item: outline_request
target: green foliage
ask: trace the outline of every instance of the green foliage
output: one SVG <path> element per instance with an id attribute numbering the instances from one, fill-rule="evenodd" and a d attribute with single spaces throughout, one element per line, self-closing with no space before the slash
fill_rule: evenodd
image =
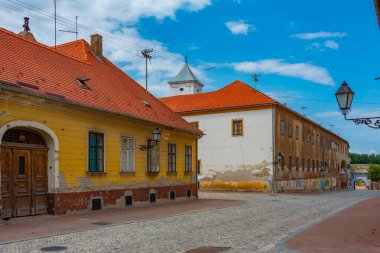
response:
<path id="1" fill-rule="evenodd" d="M 376 164 L 370 164 L 368 171 L 368 178 L 373 182 L 380 182 L 380 165 Z"/>
<path id="2" fill-rule="evenodd" d="M 350 153 L 349 155 L 351 160 L 351 164 L 380 164 L 380 154 L 374 155 L 376 154 L 369 154 L 371 155 L 366 154 L 362 154 Z"/>

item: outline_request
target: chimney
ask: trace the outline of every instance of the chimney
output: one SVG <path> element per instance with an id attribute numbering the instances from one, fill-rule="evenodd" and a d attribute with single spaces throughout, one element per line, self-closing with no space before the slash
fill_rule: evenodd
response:
<path id="1" fill-rule="evenodd" d="M 102 36 L 98 34 L 95 34 L 91 35 L 91 48 L 94 55 L 101 59 L 102 59 Z"/>
<path id="2" fill-rule="evenodd" d="M 24 26 L 23 24 L 24 30 L 18 34 L 20 35 L 27 38 L 32 40 L 35 41 L 36 41 L 36 40 L 33 35 L 30 31 L 29 24 L 29 19 L 28 17 L 24 17 Z"/>

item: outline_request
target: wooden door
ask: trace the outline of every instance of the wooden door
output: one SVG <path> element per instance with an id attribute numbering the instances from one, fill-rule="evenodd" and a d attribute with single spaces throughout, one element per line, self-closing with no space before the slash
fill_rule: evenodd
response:
<path id="1" fill-rule="evenodd" d="M 32 180 L 33 207 L 32 207 L 35 214 L 40 214 L 47 213 L 47 194 L 48 190 L 47 171 L 47 150 L 32 150 L 32 173 L 33 171 Z"/>
<path id="2" fill-rule="evenodd" d="M 13 216 L 13 177 L 12 170 L 13 172 L 12 165 L 12 150 L 7 148 L 1 148 L 0 154 L 1 172 L 1 189 L 2 207 L 1 218 L 9 218 Z"/>
<path id="3" fill-rule="evenodd" d="M 25 216 L 30 215 L 36 214 L 32 208 L 32 185 L 31 155 L 31 151 L 26 149 L 13 149 L 13 217 Z"/>

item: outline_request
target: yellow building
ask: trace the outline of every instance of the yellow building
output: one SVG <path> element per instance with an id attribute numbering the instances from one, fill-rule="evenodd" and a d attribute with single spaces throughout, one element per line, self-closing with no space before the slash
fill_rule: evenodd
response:
<path id="1" fill-rule="evenodd" d="M 196 184 L 196 142 L 202 132 L 178 116 L 103 56 L 102 51 L 102 38 L 99 34 L 91 36 L 91 46 L 84 39 L 51 48 L 35 41 L 27 28 L 20 36 L 0 27 L 0 127 L 1 183 L 0 216 L 5 218 L 45 213 L 58 214 L 80 210 L 93 210 L 111 207 L 120 207 L 133 204 L 161 202 L 169 199 L 194 197 L 197 193 Z"/>

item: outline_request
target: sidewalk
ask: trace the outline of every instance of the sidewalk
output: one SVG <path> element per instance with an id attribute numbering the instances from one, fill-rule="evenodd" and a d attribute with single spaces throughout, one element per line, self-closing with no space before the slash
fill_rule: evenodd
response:
<path id="1" fill-rule="evenodd" d="M 375 198 L 363 201 L 325 220 L 320 223 L 305 230 L 284 242 L 286 246 L 299 252 L 315 253 L 319 252 L 330 253 L 328 252 L 361 253 L 380 252 L 380 197 Z"/>
<path id="2" fill-rule="evenodd" d="M 245 203 L 244 201 L 225 200 L 213 199 L 199 199 L 201 200 L 178 201 L 170 203 L 136 207 L 130 207 L 122 209 L 110 209 L 106 210 L 79 212 L 60 216 L 46 215 L 32 216 L 10 219 L 9 221 L 0 224 L 0 244 L 8 242 L 28 239 L 67 233 L 78 231 L 98 228 L 101 226 L 134 222 L 149 219 L 158 218 L 208 210 L 213 209 L 241 205 Z"/>

